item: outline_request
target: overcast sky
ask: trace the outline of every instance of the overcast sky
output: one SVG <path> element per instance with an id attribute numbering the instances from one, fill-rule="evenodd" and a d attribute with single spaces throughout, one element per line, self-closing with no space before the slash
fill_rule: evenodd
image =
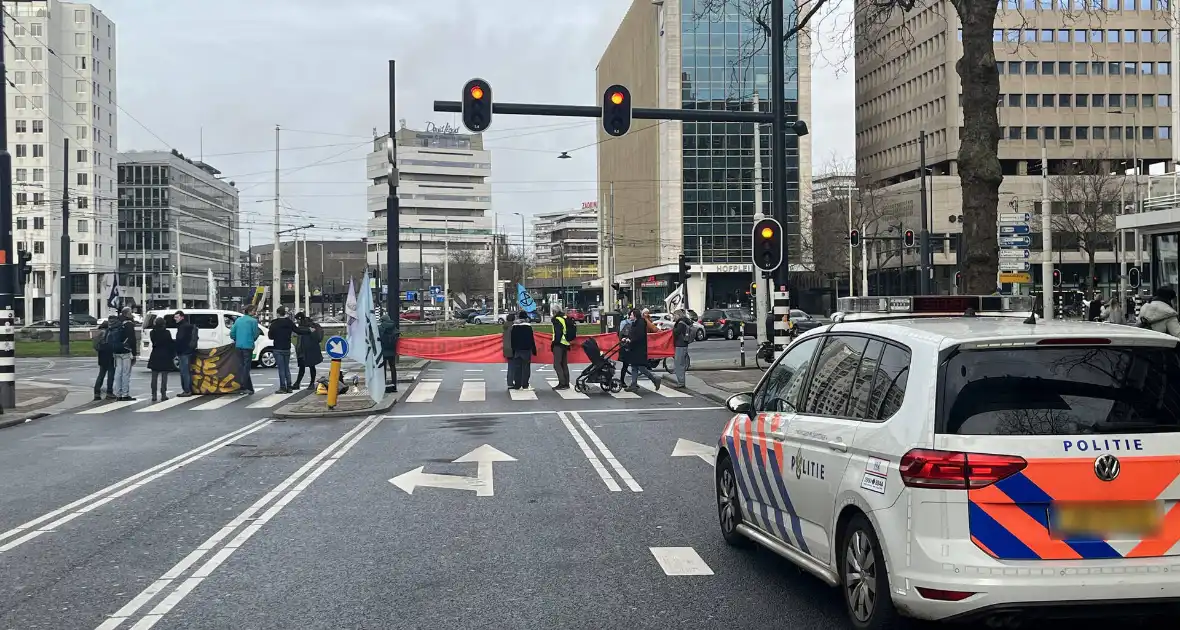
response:
<path id="1" fill-rule="evenodd" d="M 631 0 L 195 0 L 92 0 L 116 23 L 120 150 L 175 148 L 190 158 L 201 157 L 239 185 L 244 226 L 252 230 L 255 244 L 272 240 L 276 125 L 281 125 L 282 228 L 315 223 L 311 238 L 357 239 L 364 235 L 366 183 L 364 165 L 374 129 L 383 134 L 388 128 L 387 60 L 398 60 L 397 117 L 416 129 L 428 122 L 459 124 L 458 115 L 433 113 L 433 99 L 457 100 L 463 82 L 476 75 L 491 82 L 497 100 L 578 104 L 596 103 L 595 67 Z M 595 143 L 595 120 L 500 116 L 485 137 L 493 153 L 493 204 L 509 231 L 520 233 L 513 212 L 532 213 L 565 209 L 595 199 L 595 152 L 593 146 L 571 153 L 575 159 L 557 160 L 557 153 Z M 822 58 L 816 60 L 811 127 L 816 171 L 834 155 L 853 156 L 852 83 L 849 74 Z M 840 26 L 831 16 L 819 28 L 828 33 Z"/>

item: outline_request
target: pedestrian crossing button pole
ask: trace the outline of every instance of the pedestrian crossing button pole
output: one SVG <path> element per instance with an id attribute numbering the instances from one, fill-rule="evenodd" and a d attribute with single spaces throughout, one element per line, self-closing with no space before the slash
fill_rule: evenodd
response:
<path id="1" fill-rule="evenodd" d="M 327 390 L 327 409 L 334 409 L 336 405 L 341 373 L 341 361 L 348 353 L 348 342 L 340 336 L 333 336 L 326 341 L 326 352 L 330 359 L 330 367 Z"/>

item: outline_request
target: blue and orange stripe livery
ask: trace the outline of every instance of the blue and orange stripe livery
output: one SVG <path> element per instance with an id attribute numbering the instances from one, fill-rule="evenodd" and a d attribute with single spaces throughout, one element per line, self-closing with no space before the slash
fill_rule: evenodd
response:
<path id="1" fill-rule="evenodd" d="M 759 414 L 754 420 L 746 416 L 735 417 L 731 419 L 722 435 L 722 443 L 730 453 L 739 485 L 745 498 L 748 512 L 755 504 L 760 506 L 757 513 L 751 515 L 762 526 L 808 553 L 808 548 L 802 534 L 802 524 L 796 512 L 787 487 L 787 478 L 784 474 L 785 458 L 781 441 L 768 438 L 768 433 L 778 431 L 785 419 L 781 414 Z"/>
<path id="2" fill-rule="evenodd" d="M 1032 459 L 1023 471 L 990 486 L 967 492 L 971 539 L 979 548 L 992 557 L 1012 560 L 1065 560 L 1154 557 L 1168 554 L 1180 541 L 1180 503 L 1173 497 L 1162 496 L 1180 474 L 1180 456 L 1160 457 L 1129 457 L 1121 459 L 1121 473 L 1112 481 L 1102 481 L 1094 474 L 1094 458 Z M 1163 501 L 1166 509 L 1162 526 L 1153 536 L 1139 540 L 1112 541 L 1088 538 L 1058 539 L 1051 534 L 1049 519 L 1052 505 L 1062 503 L 1115 503 L 1129 501 Z"/>

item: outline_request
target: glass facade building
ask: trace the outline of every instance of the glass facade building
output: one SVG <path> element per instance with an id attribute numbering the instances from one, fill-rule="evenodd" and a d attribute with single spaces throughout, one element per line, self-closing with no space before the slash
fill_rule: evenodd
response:
<path id="1" fill-rule="evenodd" d="M 683 250 L 689 260 L 718 264 L 750 262 L 749 241 L 755 214 L 756 152 L 760 153 L 762 213 L 771 214 L 770 182 L 777 175 L 771 171 L 769 124 L 756 131 L 753 123 L 683 123 L 683 128 Z M 681 41 L 681 108 L 686 109 L 745 111 L 770 111 L 770 53 L 768 37 L 750 13 L 755 4 L 745 0 L 708 1 L 682 0 L 680 17 Z M 801 246 L 800 202 L 800 139 L 787 131 L 786 185 L 788 250 L 791 263 L 798 263 Z M 785 99 L 788 125 L 798 117 L 800 92 L 798 39 L 790 38 L 784 51 Z M 788 29 L 794 21 L 796 9 L 794 3 L 784 1 Z"/>

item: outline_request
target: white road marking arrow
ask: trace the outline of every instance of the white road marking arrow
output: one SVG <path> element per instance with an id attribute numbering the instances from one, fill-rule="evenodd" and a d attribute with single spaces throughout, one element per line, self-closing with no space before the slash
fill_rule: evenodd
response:
<path id="1" fill-rule="evenodd" d="M 717 450 L 716 448 L 685 439 L 678 439 L 671 455 L 673 457 L 690 457 L 695 456 L 700 458 L 712 466 L 715 466 Z"/>
<path id="2" fill-rule="evenodd" d="M 475 491 L 477 496 L 494 496 L 493 469 L 494 462 L 516 462 L 516 459 L 489 445 L 485 444 L 456 459 L 452 463 L 476 462 L 478 466 L 476 478 L 454 475 L 424 473 L 421 466 L 389 480 L 394 485 L 411 495 L 418 486 Z"/>

